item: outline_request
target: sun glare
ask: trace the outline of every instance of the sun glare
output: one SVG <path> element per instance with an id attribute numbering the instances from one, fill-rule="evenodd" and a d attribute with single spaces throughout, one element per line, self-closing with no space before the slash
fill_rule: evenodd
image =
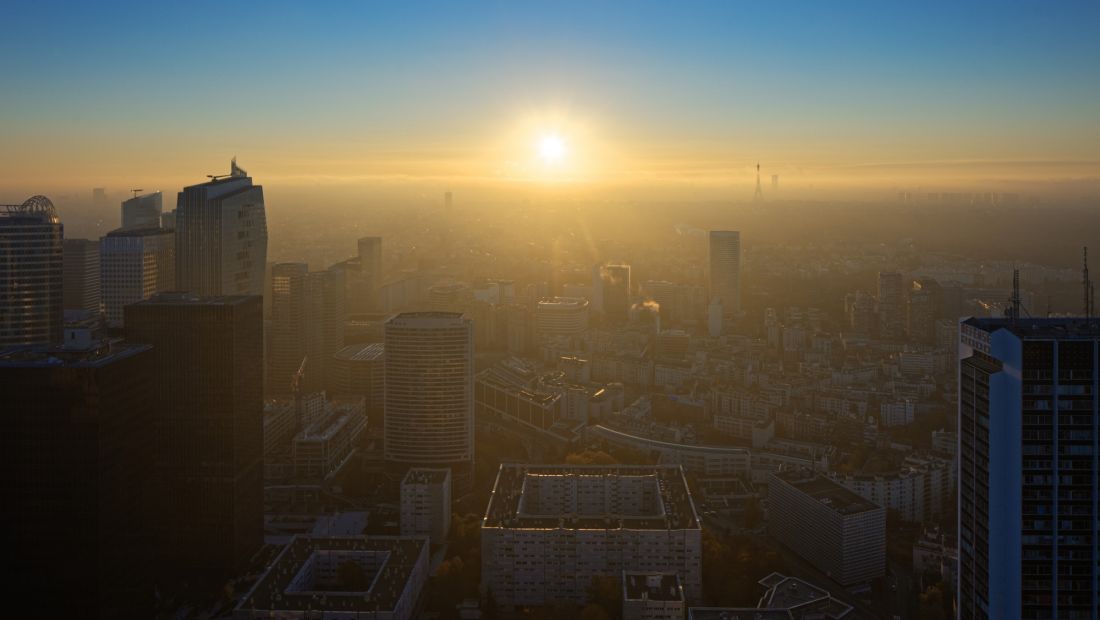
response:
<path id="1" fill-rule="evenodd" d="M 559 162 L 565 157 L 567 149 L 564 141 L 559 135 L 553 134 L 547 134 L 540 137 L 537 146 L 539 157 L 546 163 L 550 164 Z"/>

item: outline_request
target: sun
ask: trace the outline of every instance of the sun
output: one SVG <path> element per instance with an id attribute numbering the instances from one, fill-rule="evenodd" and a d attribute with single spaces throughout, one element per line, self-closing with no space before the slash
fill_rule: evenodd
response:
<path id="1" fill-rule="evenodd" d="M 537 143 L 537 151 L 540 158 L 545 164 L 554 164 L 562 161 L 565 157 L 567 153 L 566 143 L 560 135 L 556 134 L 544 134 L 539 139 Z"/>

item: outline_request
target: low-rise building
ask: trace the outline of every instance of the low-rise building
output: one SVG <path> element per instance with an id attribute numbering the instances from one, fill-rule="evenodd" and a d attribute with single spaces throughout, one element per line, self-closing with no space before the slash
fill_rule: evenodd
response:
<path id="1" fill-rule="evenodd" d="M 683 590 L 677 574 L 659 573 L 641 573 L 624 571 L 622 577 L 622 620 L 682 620 L 685 612 L 685 602 Z"/>
<path id="2" fill-rule="evenodd" d="M 410 468 L 401 484 L 401 514 L 400 527 L 402 536 L 428 536 L 432 544 L 444 544 L 449 531 L 452 503 L 450 470 L 446 468 Z"/>

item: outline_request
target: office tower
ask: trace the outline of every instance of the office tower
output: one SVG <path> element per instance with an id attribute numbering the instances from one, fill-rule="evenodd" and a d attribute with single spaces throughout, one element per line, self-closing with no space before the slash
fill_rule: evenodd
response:
<path id="1" fill-rule="evenodd" d="M 401 477 L 409 467 L 451 467 L 455 493 L 462 495 L 472 487 L 474 468 L 474 432 L 473 403 L 474 362 L 472 322 L 459 313 L 416 312 L 397 314 L 385 323 L 385 404 L 384 453 L 391 470 Z"/>
<path id="2" fill-rule="evenodd" d="M 628 322 L 631 303 L 631 272 L 630 265 L 620 264 L 618 265 L 605 265 L 601 271 L 601 283 L 604 321 L 609 325 L 622 326 Z"/>
<path id="3" fill-rule="evenodd" d="M 680 465 L 605 466 L 535 465 L 501 464 L 481 529 L 482 592 L 491 591 L 504 613 L 522 607 L 585 602 L 594 577 L 620 577 L 623 570 L 678 574 L 687 602 L 699 603 L 702 594 L 701 571 L 702 537 L 701 522 Z"/>
<path id="4" fill-rule="evenodd" d="M 4 499 L 0 525 L 4 533 L 5 590 L 20 600 L 8 602 L 8 616 L 16 609 L 32 609 L 34 618 L 132 618 L 153 616 L 153 585 L 150 575 L 154 559 L 149 494 L 156 481 L 150 477 L 154 460 L 153 391 L 153 350 L 147 345 L 92 342 L 85 335 L 72 332 L 64 347 L 37 347 L 14 349 L 0 355 L 0 491 Z"/>
<path id="5" fill-rule="evenodd" d="M 178 195 L 176 213 L 176 285 L 179 290 L 202 296 L 225 295 L 262 295 L 267 251 L 267 229 L 262 186 L 255 185 L 245 171 L 238 167 L 235 158 L 231 164 L 231 173 L 201 184 L 186 187 Z"/>
<path id="6" fill-rule="evenodd" d="M 535 335 L 542 339 L 561 336 L 566 337 L 580 336 L 588 330 L 588 314 L 589 302 L 584 298 L 552 297 L 539 300 L 535 309 Z"/>
<path id="7" fill-rule="evenodd" d="M 294 383 L 305 393 L 317 391 L 324 388 L 332 356 L 343 346 L 344 284 L 341 273 L 334 271 L 310 272 L 305 263 L 276 263 L 272 269 L 271 304 L 272 310 L 266 360 L 267 378 L 267 391 L 269 395 L 289 395 Z M 296 381 L 297 372 L 304 367 L 304 375 Z"/>
<path id="8" fill-rule="evenodd" d="M 449 530 L 452 510 L 450 469 L 445 468 L 411 468 L 401 483 L 401 503 L 400 530 L 402 536 L 428 536 L 432 543 L 438 545 L 445 544 Z"/>
<path id="9" fill-rule="evenodd" d="M 719 299 L 726 316 L 737 316 L 741 310 L 741 254 L 740 233 L 736 231 L 710 231 L 708 238 L 708 271 L 709 291 L 711 300 Z"/>
<path id="10" fill-rule="evenodd" d="M 771 188 L 773 192 L 777 192 L 779 188 L 779 174 L 773 174 L 771 178 Z"/>
<path id="11" fill-rule="evenodd" d="M 163 564 L 166 570 L 181 573 L 175 577 L 211 584 L 223 584 L 226 578 L 242 573 L 263 540 L 262 502 L 262 351 L 263 344 L 262 299 L 258 296 L 197 297 L 181 293 L 163 293 L 124 308 L 127 340 L 153 345 L 155 352 L 154 376 L 158 466 L 166 492 L 159 517 L 167 543 Z"/>
<path id="12" fill-rule="evenodd" d="M 845 314 L 847 325 L 853 333 L 865 336 L 871 336 L 876 328 L 874 306 L 874 298 L 862 290 L 845 295 Z"/>
<path id="13" fill-rule="evenodd" d="M 363 302 L 363 309 L 357 311 L 375 311 L 381 308 L 378 297 L 378 292 L 382 285 L 382 237 L 365 237 L 358 240 L 358 254 L 360 269 L 360 295 Z"/>
<path id="14" fill-rule="evenodd" d="M 770 504 L 768 528 L 771 535 L 804 559 L 843 585 L 848 586 L 868 582 L 885 574 L 886 558 L 886 510 L 834 481 L 810 470 L 791 469 L 770 475 Z"/>
<path id="15" fill-rule="evenodd" d="M 160 226 L 163 228 L 173 230 L 176 228 L 176 210 L 166 212 L 162 213 L 160 220 Z"/>
<path id="16" fill-rule="evenodd" d="M 1092 618 L 1098 608 L 1097 568 L 1100 558 L 1097 535 L 1098 426 L 1100 334 L 1095 322 L 1081 319 L 971 318 L 960 323 L 958 532 L 959 536 L 958 617 L 1009 619 L 1048 617 Z"/>
<path id="17" fill-rule="evenodd" d="M 444 205 L 447 210 L 451 209 L 453 205 L 453 197 L 451 191 L 444 192 Z"/>
<path id="18" fill-rule="evenodd" d="M 0 205 L 0 349 L 9 346 L 56 343 L 61 341 L 63 326 L 63 226 L 53 205 L 48 198 L 39 195 L 30 198 L 20 205 Z"/>
<path id="19" fill-rule="evenodd" d="M 161 226 L 163 203 L 162 195 L 160 191 L 140 196 L 137 195 L 121 203 L 121 228 L 156 228 Z"/>
<path id="20" fill-rule="evenodd" d="M 101 299 L 101 287 L 99 241 L 84 239 L 65 239 L 63 243 L 63 305 L 65 310 L 81 310 L 95 314 L 99 314 Z"/>
<path id="21" fill-rule="evenodd" d="M 123 328 L 124 307 L 150 297 L 158 292 L 175 290 L 175 235 L 172 231 L 154 227 L 150 228 L 121 228 L 110 232 L 100 240 L 100 268 L 105 319 L 108 327 Z"/>
<path id="22" fill-rule="evenodd" d="M 880 272 L 878 279 L 878 301 L 879 335 L 882 339 L 897 340 L 903 338 L 905 325 L 905 295 L 902 275 L 897 272 Z"/>
<path id="23" fill-rule="evenodd" d="M 912 282 L 909 292 L 907 315 L 909 340 L 931 346 L 935 341 L 935 325 L 938 318 L 942 304 L 941 299 L 941 291 L 938 282 L 932 279 L 919 279 Z"/>
<path id="24" fill-rule="evenodd" d="M 92 199 L 93 205 L 97 210 L 106 207 L 108 203 L 107 195 L 105 188 L 92 188 Z"/>

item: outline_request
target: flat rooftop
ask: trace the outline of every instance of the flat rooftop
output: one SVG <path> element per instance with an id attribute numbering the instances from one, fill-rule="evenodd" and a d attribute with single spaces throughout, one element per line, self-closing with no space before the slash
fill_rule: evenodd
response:
<path id="1" fill-rule="evenodd" d="M 97 368 L 151 349 L 151 345 L 137 344 L 119 341 L 98 341 L 85 348 L 67 348 L 59 346 L 21 346 L 0 350 L 0 368 L 39 368 L 58 367 L 81 368 Z"/>
<path id="2" fill-rule="evenodd" d="M 234 305 L 248 302 L 261 296 L 239 295 L 199 296 L 185 292 L 161 292 L 147 299 L 138 302 L 134 305 Z"/>
<path id="3" fill-rule="evenodd" d="M 393 610 L 424 551 L 427 539 L 421 538 L 347 536 L 328 537 L 296 536 L 279 554 L 238 606 L 238 610 L 276 610 L 297 611 L 316 610 L 322 603 L 327 612 L 385 612 Z M 344 591 L 339 584 L 323 582 L 324 575 L 333 571 L 320 570 L 315 564 L 321 562 L 341 564 L 352 560 L 363 567 L 367 590 Z"/>
<path id="4" fill-rule="evenodd" d="M 483 521 L 483 527 L 526 529 L 695 529 L 701 528 L 695 505 L 681 467 L 677 465 L 638 466 L 620 465 L 543 465 L 501 464 Z"/>
<path id="5" fill-rule="evenodd" d="M 779 479 L 783 481 L 819 502 L 828 506 L 841 515 L 850 515 L 873 510 L 882 510 L 881 507 L 834 481 L 817 473 L 812 473 L 805 470 L 790 470 L 773 474 Z"/>
<path id="6" fill-rule="evenodd" d="M 372 361 L 382 361 L 384 357 L 384 343 L 378 342 L 377 343 L 355 344 L 346 346 L 333 355 L 337 359 L 348 361 L 361 361 L 365 362 Z"/>
<path id="7" fill-rule="evenodd" d="M 410 468 L 401 484 L 441 484 L 447 481 L 450 476 L 450 470 L 446 468 Z"/>
<path id="8" fill-rule="evenodd" d="M 990 333 L 1003 329 L 1007 329 L 1022 339 L 1095 340 L 1100 339 L 1100 318 L 1094 317 L 1090 320 L 1083 317 L 1037 318 L 1023 317 L 1013 320 L 1007 317 L 992 317 L 988 318 L 973 317 L 963 320 L 962 324 Z"/>

